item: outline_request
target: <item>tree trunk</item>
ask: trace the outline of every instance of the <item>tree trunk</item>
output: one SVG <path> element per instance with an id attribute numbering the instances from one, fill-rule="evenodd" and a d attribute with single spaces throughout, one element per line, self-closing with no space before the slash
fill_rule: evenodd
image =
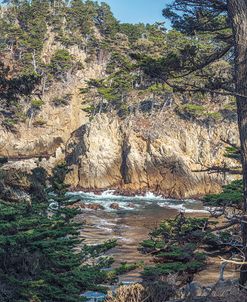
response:
<path id="1" fill-rule="evenodd" d="M 237 96 L 237 101 L 238 121 L 240 137 L 241 146 L 242 162 L 243 172 L 244 194 L 243 216 L 242 221 L 242 238 L 244 249 L 245 257 L 247 261 L 247 4 L 246 0 L 228 0 L 228 11 L 230 20 L 232 25 L 234 37 L 235 55 L 235 75 L 236 93 L 242 96 Z M 240 282 L 243 286 L 247 281 L 247 266 L 243 265 L 241 268 L 240 278 Z"/>

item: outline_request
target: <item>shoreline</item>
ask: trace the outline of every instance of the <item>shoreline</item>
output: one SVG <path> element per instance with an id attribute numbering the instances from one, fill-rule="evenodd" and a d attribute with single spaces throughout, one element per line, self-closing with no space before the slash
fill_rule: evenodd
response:
<path id="1" fill-rule="evenodd" d="M 180 201 L 190 200 L 201 201 L 203 196 L 191 196 L 184 198 L 167 195 L 160 191 L 150 190 L 131 190 L 115 188 L 109 188 L 97 189 L 91 188 L 73 187 L 69 187 L 68 190 L 70 192 L 75 192 L 92 193 L 96 195 L 100 195 L 105 192 L 110 191 L 114 191 L 114 195 L 119 196 L 128 197 L 143 196 L 143 197 L 147 195 L 148 194 L 154 194 L 155 196 L 159 196 L 163 198 L 164 199 Z"/>

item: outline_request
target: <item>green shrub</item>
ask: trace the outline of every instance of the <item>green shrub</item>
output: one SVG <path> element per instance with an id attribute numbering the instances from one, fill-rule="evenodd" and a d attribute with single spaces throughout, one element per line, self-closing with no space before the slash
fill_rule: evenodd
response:
<path id="1" fill-rule="evenodd" d="M 203 119 L 207 119 L 209 118 L 215 120 L 213 121 L 218 121 L 222 119 L 222 114 L 219 112 L 208 112 L 206 108 L 202 105 L 200 105 L 192 103 L 188 103 L 188 104 L 179 105 L 176 109 L 179 114 L 183 116 L 188 117 Z"/>
<path id="2" fill-rule="evenodd" d="M 190 103 L 186 104 L 184 104 L 177 107 L 177 109 L 179 113 L 187 115 L 193 117 L 198 117 L 205 116 L 206 110 L 204 106 L 196 104 Z"/>
<path id="3" fill-rule="evenodd" d="M 230 183 L 230 184 L 223 187 L 223 192 L 222 192 L 218 194 L 211 194 L 204 196 L 203 200 L 205 204 L 212 206 L 237 206 L 242 204 L 243 200 L 243 184 L 242 180 L 236 180 Z"/>
<path id="4" fill-rule="evenodd" d="M 191 273 L 195 273 L 201 270 L 205 267 L 205 262 L 203 265 L 203 262 L 194 260 L 187 263 L 180 262 L 164 263 L 158 264 L 154 266 L 148 266 L 144 268 L 143 276 L 146 278 L 151 279 L 149 278 L 155 279 L 164 276 L 176 273 L 182 273 L 186 271 L 186 272 Z"/>
<path id="5" fill-rule="evenodd" d="M 224 253 L 228 251 L 229 238 L 231 237 L 231 230 L 228 229 L 221 232 L 213 230 L 217 224 L 217 221 L 212 221 L 207 218 L 201 218 L 187 217 L 184 213 L 180 213 L 173 219 L 169 219 L 165 220 L 149 234 L 149 238 L 141 243 L 141 247 L 140 249 L 142 252 L 153 256 L 154 265 L 144 267 L 143 276 L 145 280 L 160 280 L 161 277 L 171 274 L 177 274 L 179 283 L 179 276 L 183 275 L 184 282 L 188 277 L 190 281 L 194 274 L 204 269 L 206 265 L 207 256 L 206 252 L 210 252 L 212 256 L 214 250 L 218 256 L 219 251 L 220 252 Z"/>
<path id="6" fill-rule="evenodd" d="M 85 108 L 82 108 L 83 112 L 84 110 L 85 112 L 90 114 L 94 112 L 95 108 L 96 107 L 92 105 Z"/>
<path id="7" fill-rule="evenodd" d="M 222 118 L 222 114 L 219 112 L 208 112 L 207 115 L 208 118 L 211 118 L 216 121 L 220 121 Z"/>
<path id="8" fill-rule="evenodd" d="M 103 283 L 114 281 L 107 271 L 101 269 L 112 262 L 104 259 L 104 253 L 116 245 L 116 241 L 111 241 L 95 246 L 86 246 L 80 238 L 83 225 L 75 221 L 76 215 L 80 213 L 78 208 L 68 206 L 73 204 L 66 195 L 67 187 L 63 182 L 68 170 L 64 162 L 53 169 L 53 175 L 50 179 L 51 187 L 47 188 L 47 174 L 43 168 L 37 168 L 33 170 L 30 191 L 32 201 L 16 203 L 0 200 L 0 278 L 1 282 L 0 301 L 34 301 L 75 302 L 80 301 L 80 294 L 87 290 L 103 290 Z M 58 205 L 52 209 L 50 205 L 49 196 L 52 192 L 52 201 Z"/>
<path id="9" fill-rule="evenodd" d="M 40 108 L 44 105 L 44 101 L 40 99 L 33 99 L 31 102 L 32 107 L 36 108 L 37 109 L 42 109 Z"/>
<path id="10" fill-rule="evenodd" d="M 73 59 L 69 52 L 70 51 L 68 51 L 64 49 L 59 49 L 61 50 L 57 50 L 51 59 L 50 70 L 51 68 L 51 73 L 54 74 L 59 75 L 60 73 L 64 73 L 66 72 L 72 67 L 73 63 Z"/>
<path id="11" fill-rule="evenodd" d="M 8 130 L 14 132 L 16 131 L 16 127 L 17 123 L 16 119 L 12 118 L 5 118 L 2 123 L 3 126 Z"/>
<path id="12" fill-rule="evenodd" d="M 223 107 L 223 110 L 232 111 L 236 112 L 237 108 L 236 103 L 236 101 L 232 102 L 231 102 L 227 104 Z"/>
<path id="13" fill-rule="evenodd" d="M 239 147 L 235 146 L 228 146 L 227 148 L 226 146 L 226 151 L 224 155 L 224 156 L 228 158 L 232 158 L 238 160 L 240 163 L 241 159 L 241 151 Z"/>
<path id="14" fill-rule="evenodd" d="M 174 219 L 169 219 L 164 221 L 149 234 L 149 239 L 142 242 L 140 250 L 144 253 L 152 254 L 154 258 L 155 266 L 145 267 L 143 274 L 145 278 L 158 278 L 159 276 L 166 275 L 173 273 L 179 273 L 192 274 L 201 270 L 205 267 L 206 259 L 205 254 L 198 251 L 201 244 L 207 244 L 210 242 L 207 238 L 207 230 L 204 231 L 204 226 L 208 224 L 208 218 L 192 218 L 186 217 L 181 213 Z"/>

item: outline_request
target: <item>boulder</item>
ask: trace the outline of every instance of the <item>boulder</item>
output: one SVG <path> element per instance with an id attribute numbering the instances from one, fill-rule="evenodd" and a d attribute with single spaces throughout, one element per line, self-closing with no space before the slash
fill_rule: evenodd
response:
<path id="1" fill-rule="evenodd" d="M 80 201 L 78 201 L 74 203 L 67 206 L 68 208 L 73 209 L 80 209 L 81 210 L 86 208 L 85 204 Z"/>
<path id="2" fill-rule="evenodd" d="M 133 203 L 129 203 L 127 206 L 130 208 L 136 208 L 136 205 Z"/>
<path id="3" fill-rule="evenodd" d="M 104 210 L 105 209 L 104 206 L 103 206 L 99 204 L 88 204 L 87 203 L 86 208 L 97 211 L 98 210 Z"/>
<path id="4" fill-rule="evenodd" d="M 111 209 L 119 210 L 120 208 L 119 204 L 117 203 L 112 203 L 110 206 Z"/>

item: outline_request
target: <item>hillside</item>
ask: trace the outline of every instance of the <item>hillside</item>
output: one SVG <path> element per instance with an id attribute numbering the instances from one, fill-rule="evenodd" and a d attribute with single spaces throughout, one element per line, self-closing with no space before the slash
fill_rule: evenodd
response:
<path id="1" fill-rule="evenodd" d="M 237 162 L 224 156 L 225 152 L 226 142 L 238 143 L 238 135 L 234 100 L 229 97 L 180 91 L 160 79 L 155 61 L 163 64 L 166 79 L 170 73 L 169 64 L 188 65 L 185 49 L 193 46 L 207 51 L 211 47 L 205 39 L 193 41 L 175 30 L 167 31 L 162 24 L 148 25 L 121 24 L 115 19 L 107 5 L 88 1 L 73 0 L 69 6 L 63 1 L 45 1 L 19 2 L 19 4 L 1 8 L 0 31 L 1 35 L 0 106 L 0 156 L 9 158 L 9 162 L 4 168 L 16 168 L 29 171 L 38 165 L 44 167 L 50 171 L 55 164 L 65 159 L 72 170 L 66 180 L 73 188 L 92 189 L 116 188 L 129 191 L 157 191 L 169 197 L 191 197 L 219 191 L 222 184 L 232 180 L 232 176 L 217 173 L 199 172 L 214 167 L 237 167 Z M 230 66 L 226 61 L 220 61 L 206 71 L 212 77 L 225 77 Z M 183 53 L 184 59 L 179 60 Z M 195 78 L 195 82 L 202 81 Z"/>

